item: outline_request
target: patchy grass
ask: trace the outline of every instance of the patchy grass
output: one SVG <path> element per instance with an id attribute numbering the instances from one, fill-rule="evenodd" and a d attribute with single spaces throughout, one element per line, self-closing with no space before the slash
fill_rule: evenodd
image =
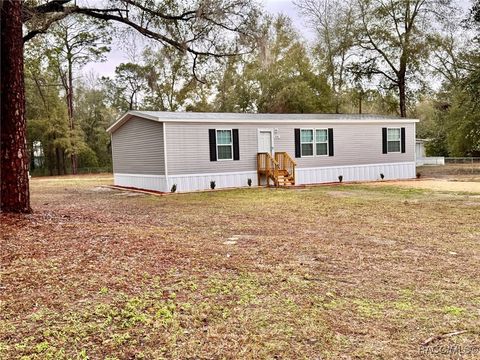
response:
<path id="1" fill-rule="evenodd" d="M 286 358 L 323 359 L 356 358 L 411 359 L 424 357 L 421 345 L 428 337 L 460 330 L 469 330 L 466 334 L 439 340 L 432 345 L 453 345 L 468 350 L 480 347 L 479 327 L 480 289 L 478 266 L 480 259 L 480 198 L 461 194 L 444 194 L 434 190 L 384 186 L 346 185 L 315 187 L 299 190 L 250 189 L 165 196 L 136 195 L 97 187 L 112 182 L 109 176 L 32 179 L 32 199 L 35 213 L 27 216 L 1 215 L 1 278 L 0 359 L 109 359 Z M 478 358 L 479 352 L 472 352 L 463 358 Z"/>

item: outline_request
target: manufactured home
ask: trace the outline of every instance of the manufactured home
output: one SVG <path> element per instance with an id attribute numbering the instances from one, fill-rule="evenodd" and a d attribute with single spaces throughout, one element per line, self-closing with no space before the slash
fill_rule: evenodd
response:
<path id="1" fill-rule="evenodd" d="M 383 179 L 406 179 L 415 177 L 415 125 L 418 120 L 375 115 L 287 114 L 194 113 L 183 112 L 129 111 L 118 119 L 107 131 L 111 132 L 114 180 L 114 185 L 169 192 L 174 184 L 178 192 L 184 192 L 210 189 L 211 181 L 215 182 L 216 188 L 225 188 L 264 185 L 284 186 L 322 183 L 339 181 L 339 175 L 345 181 L 369 181 Z"/>

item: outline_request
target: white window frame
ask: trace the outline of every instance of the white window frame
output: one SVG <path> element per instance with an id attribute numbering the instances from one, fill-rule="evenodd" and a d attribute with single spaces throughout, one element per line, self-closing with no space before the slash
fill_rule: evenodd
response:
<path id="1" fill-rule="evenodd" d="M 301 128 L 300 131 L 300 145 L 301 157 L 314 157 L 316 152 L 315 141 L 315 129 L 313 128 Z M 305 130 L 311 130 L 312 132 L 312 142 L 302 142 L 302 131 L 304 131 Z M 302 145 L 305 144 L 312 144 L 312 155 L 304 155 L 303 153 L 303 149 Z"/>
<path id="2" fill-rule="evenodd" d="M 399 127 L 395 127 L 391 128 L 387 128 L 387 153 L 401 153 L 401 128 Z M 389 130 L 399 130 L 399 136 L 398 140 L 399 146 L 399 151 L 389 151 L 389 142 L 397 142 L 397 140 L 389 140 Z"/>
<path id="3" fill-rule="evenodd" d="M 322 157 L 329 156 L 329 137 L 328 128 L 316 128 L 314 132 L 315 150 L 314 154 L 316 155 L 314 156 Z M 317 130 L 322 130 L 326 131 L 327 137 L 325 142 L 319 142 L 317 140 Z M 317 144 L 319 143 L 323 144 L 324 143 L 327 145 L 327 150 L 326 154 L 320 155 L 317 154 Z"/>
<path id="4" fill-rule="evenodd" d="M 216 153 L 217 161 L 232 161 L 233 159 L 234 154 L 233 153 L 233 129 L 215 129 L 216 141 Z M 218 132 L 220 131 L 230 131 L 231 135 L 231 143 L 229 144 L 219 144 L 218 141 Z M 225 159 L 221 159 L 219 158 L 218 149 L 219 146 L 230 146 L 231 148 L 231 158 Z"/>

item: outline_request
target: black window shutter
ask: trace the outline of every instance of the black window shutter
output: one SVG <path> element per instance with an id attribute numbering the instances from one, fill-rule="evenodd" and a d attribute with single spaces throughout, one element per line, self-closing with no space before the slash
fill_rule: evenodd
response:
<path id="1" fill-rule="evenodd" d="M 401 153 L 405 153 L 406 149 L 405 148 L 405 129 L 403 126 L 401 129 Z"/>
<path id="2" fill-rule="evenodd" d="M 216 130 L 214 129 L 209 129 L 209 141 L 210 157 L 210 161 L 217 161 L 216 144 Z"/>
<path id="3" fill-rule="evenodd" d="M 239 133 L 238 129 L 234 129 L 232 130 L 233 142 L 233 160 L 240 160 L 239 141 Z"/>
<path id="4" fill-rule="evenodd" d="M 388 152 L 387 135 L 387 128 L 382 128 L 382 144 L 383 154 L 387 154 Z"/>
<path id="5" fill-rule="evenodd" d="M 295 157 L 297 158 L 301 158 L 301 154 L 300 137 L 300 130 L 299 128 L 295 128 L 294 130 L 295 140 Z"/>
<path id="6" fill-rule="evenodd" d="M 328 128 L 328 146 L 329 156 L 334 156 L 334 141 L 333 128 Z"/>

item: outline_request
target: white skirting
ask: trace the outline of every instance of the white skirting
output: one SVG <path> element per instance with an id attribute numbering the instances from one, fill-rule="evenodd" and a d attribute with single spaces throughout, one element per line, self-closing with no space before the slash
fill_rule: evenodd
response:
<path id="1" fill-rule="evenodd" d="M 415 162 L 404 162 L 400 163 L 375 164 L 329 167 L 309 168 L 298 168 L 296 171 L 296 184 L 311 184 L 329 182 L 338 182 L 338 175 L 343 175 L 343 182 L 360 181 L 373 181 L 382 179 L 380 174 L 383 174 L 385 180 L 406 179 L 415 178 L 416 174 L 416 167 Z"/>
<path id="2" fill-rule="evenodd" d="M 257 175 L 256 171 L 248 171 L 244 172 L 214 173 L 201 174 L 171 175 L 167 177 L 161 175 L 122 174 L 114 174 L 114 184 L 120 186 L 130 187 L 153 190 L 165 192 L 170 192 L 173 185 L 176 184 L 177 192 L 186 192 L 210 189 L 210 182 L 215 180 L 215 188 L 229 188 L 248 187 L 248 179 L 252 179 L 252 186 L 257 186 Z"/>
<path id="3" fill-rule="evenodd" d="M 167 191 L 167 181 L 165 175 L 153 175 L 131 174 L 124 174 L 114 173 L 114 185 L 120 186 L 129 187 L 159 191 L 163 192 Z"/>
<path id="4" fill-rule="evenodd" d="M 167 177 L 160 175 L 122 174 L 114 174 L 114 185 L 169 192 L 173 184 L 176 184 L 178 192 L 185 192 L 210 189 L 210 182 L 215 181 L 216 185 L 216 189 L 246 187 L 248 179 L 252 179 L 252 186 L 257 186 L 257 175 L 256 171 L 247 171 L 243 172 L 213 173 L 202 174 L 170 175 Z M 307 168 L 296 168 L 296 185 L 332 182 L 338 182 L 338 175 L 343 175 L 343 182 L 360 181 L 373 181 L 382 179 L 380 174 L 383 174 L 385 180 L 403 179 L 415 178 L 416 172 L 415 162 L 405 162 L 401 163 L 373 164 L 329 167 Z"/>
<path id="5" fill-rule="evenodd" d="M 248 179 L 252 179 L 252 186 L 257 186 L 257 171 L 248 171 L 244 172 L 215 173 L 201 174 L 175 175 L 168 175 L 168 181 L 170 185 L 177 184 L 177 191 L 184 192 L 202 190 L 210 189 L 210 182 L 215 181 L 216 188 L 229 188 L 248 187 Z"/>

